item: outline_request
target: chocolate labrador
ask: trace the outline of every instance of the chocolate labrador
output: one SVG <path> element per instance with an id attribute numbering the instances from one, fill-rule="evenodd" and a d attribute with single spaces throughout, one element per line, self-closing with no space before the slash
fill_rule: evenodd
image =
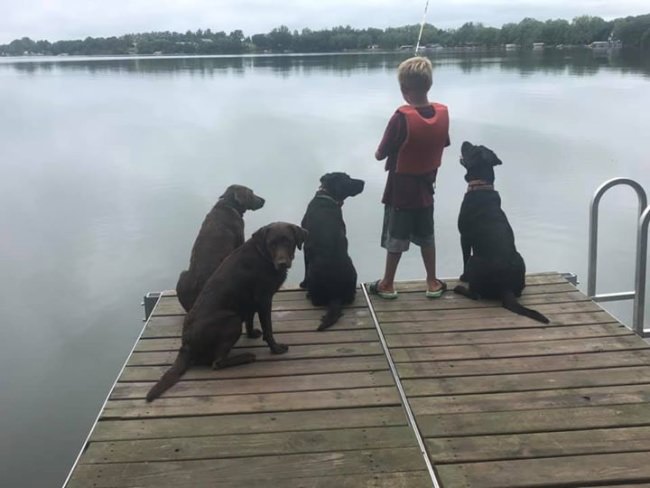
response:
<path id="1" fill-rule="evenodd" d="M 205 218 L 192 248 L 189 269 L 181 272 L 176 287 L 178 300 L 186 311 L 190 310 L 203 287 L 212 274 L 226 257 L 234 250 L 244 243 L 244 223 L 243 216 L 246 210 L 256 210 L 264 206 L 264 199 L 254 194 L 252 190 L 244 186 L 238 185 L 230 185 Z"/>
<path id="2" fill-rule="evenodd" d="M 517 302 L 525 286 L 525 262 L 516 249 L 514 233 L 502 208 L 499 193 L 494 190 L 494 166 L 503 164 L 494 152 L 485 146 L 477 146 L 465 141 L 461 148 L 461 164 L 466 170 L 465 180 L 469 184 L 462 203 L 458 220 L 458 226 L 461 236 L 464 271 L 460 279 L 469 283 L 469 288 L 459 285 L 453 291 L 472 299 L 484 298 L 501 300 L 503 307 L 515 313 L 526 316 L 542 323 L 549 323 L 548 318 L 536 311 L 523 306 Z"/>
<path id="3" fill-rule="evenodd" d="M 308 289 L 308 296 L 314 306 L 327 306 L 327 312 L 322 318 L 318 330 L 322 331 L 334 325 L 341 316 L 343 305 L 351 303 L 355 298 L 357 282 L 357 274 L 348 252 L 348 242 L 341 208 L 345 199 L 360 194 L 364 188 L 364 181 L 352 178 L 345 173 L 336 172 L 323 175 L 320 180 L 321 186 L 309 204 L 301 224 L 309 233 L 304 249 L 305 267 L 305 278 L 300 287 Z"/>
<path id="4" fill-rule="evenodd" d="M 195 304 L 184 319 L 181 345 L 175 362 L 147 394 L 147 402 L 152 401 L 177 382 L 192 365 L 211 365 L 214 370 L 255 361 L 255 355 L 249 352 L 228 357 L 229 353 L 241 335 L 242 321 L 252 321 L 253 314 L 257 313 L 261 323 L 263 337 L 274 354 L 281 354 L 289 350 L 287 346 L 276 342 L 273 336 L 271 314 L 273 297 L 284 281 L 294 258 L 295 248 L 301 249 L 308 232 L 292 223 L 276 222 L 261 228 L 246 242 L 227 257 L 206 283 Z"/>

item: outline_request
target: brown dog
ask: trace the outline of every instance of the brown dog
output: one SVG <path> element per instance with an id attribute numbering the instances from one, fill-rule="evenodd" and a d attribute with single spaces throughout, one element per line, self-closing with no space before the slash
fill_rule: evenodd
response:
<path id="1" fill-rule="evenodd" d="M 256 210 L 264 206 L 264 199 L 255 195 L 251 189 L 240 185 L 230 185 L 205 218 L 192 248 L 189 269 L 181 272 L 176 287 L 179 302 L 186 311 L 190 310 L 206 282 L 221 263 L 229 254 L 244 243 L 244 226 L 243 215 L 246 210 Z"/>
<path id="2" fill-rule="evenodd" d="M 171 367 L 151 389 L 147 395 L 147 401 L 152 401 L 177 382 L 191 365 L 210 365 L 216 369 L 255 361 L 255 354 L 249 353 L 227 357 L 230 351 L 241 335 L 242 321 L 251 322 L 253 315 L 257 313 L 261 323 L 263 337 L 273 353 L 282 354 L 288 350 L 288 346 L 275 342 L 272 329 L 271 313 L 273 296 L 284 282 L 294 257 L 295 248 L 300 249 L 307 236 L 307 231 L 295 225 L 282 222 L 276 222 L 263 227 L 254 233 L 252 237 L 225 259 L 222 264 L 212 275 L 199 295 L 194 306 L 186 316 L 183 324 L 182 343 L 175 361 Z"/>

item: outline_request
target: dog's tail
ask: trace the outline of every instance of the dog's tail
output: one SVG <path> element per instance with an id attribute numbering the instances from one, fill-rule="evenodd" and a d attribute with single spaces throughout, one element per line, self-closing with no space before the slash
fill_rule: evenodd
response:
<path id="1" fill-rule="evenodd" d="M 518 302 L 516 297 L 511 290 L 505 290 L 502 295 L 502 306 L 507 309 L 517 314 L 525 316 L 542 323 L 549 324 L 549 319 L 539 312 L 523 306 Z"/>
<path id="2" fill-rule="evenodd" d="M 328 303 L 326 314 L 322 316 L 320 325 L 317 330 L 319 331 L 323 331 L 329 328 L 335 324 L 342 315 L 343 304 L 341 299 L 334 299 Z"/>
<path id="3" fill-rule="evenodd" d="M 157 398 L 168 389 L 178 382 L 182 375 L 186 372 L 190 365 L 190 357 L 189 348 L 186 346 L 181 346 L 176 359 L 171 367 L 165 372 L 161 378 L 149 391 L 146 396 L 146 401 L 150 402 Z"/>

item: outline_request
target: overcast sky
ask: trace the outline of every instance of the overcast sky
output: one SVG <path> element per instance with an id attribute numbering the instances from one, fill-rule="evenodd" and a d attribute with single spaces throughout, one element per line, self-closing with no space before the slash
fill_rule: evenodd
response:
<path id="1" fill-rule="evenodd" d="M 0 0 L 0 43 L 5 43 L 16 38 L 26 36 L 36 39 L 60 40 L 92 36 L 97 37 L 158 30 L 183 31 L 209 28 L 214 31 L 242 29 L 246 35 L 268 31 L 283 24 L 293 29 L 311 28 L 316 29 L 342 25 L 357 27 L 381 27 L 420 23 L 426 0 L 133 0 Z M 650 1 L 643 0 L 430 0 L 427 21 L 442 28 L 457 27 L 469 20 L 499 27 L 505 22 L 518 21 L 525 17 L 532 17 L 542 20 L 550 18 L 571 18 L 584 14 L 601 16 L 607 19 L 650 12 Z"/>

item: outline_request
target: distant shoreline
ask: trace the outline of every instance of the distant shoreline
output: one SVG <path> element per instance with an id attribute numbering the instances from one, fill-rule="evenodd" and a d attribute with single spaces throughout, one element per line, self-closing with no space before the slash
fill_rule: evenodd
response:
<path id="1" fill-rule="evenodd" d="M 269 32 L 245 36 L 241 30 L 214 32 L 210 29 L 184 32 L 147 32 L 108 37 L 55 41 L 35 40 L 25 37 L 0 46 L 0 56 L 46 55 L 50 56 L 72 56 L 185 55 L 225 55 L 303 53 L 323 54 L 327 53 L 408 50 L 415 52 L 415 45 L 420 37 L 420 24 L 397 27 L 356 29 L 349 26 L 342 26 L 320 30 L 305 29 L 292 31 L 286 26 L 277 27 Z M 430 24 L 424 24 L 420 45 L 435 50 L 456 50 L 497 49 L 504 46 L 517 46 L 522 49 L 533 49 L 535 45 L 556 46 L 582 46 L 597 43 L 607 43 L 650 50 L 650 14 L 607 21 L 600 17 L 582 15 L 569 21 L 564 19 L 551 19 L 544 21 L 526 18 L 517 23 L 507 23 L 499 28 L 486 26 L 480 23 L 468 22 L 456 29 L 440 29 Z"/>
<path id="2" fill-rule="evenodd" d="M 354 50 L 323 52 L 288 52 L 280 53 L 266 52 L 231 54 L 201 54 L 181 53 L 159 54 L 90 54 L 68 55 L 37 55 L 39 54 L 13 56 L 9 55 L 0 55 L 0 61 L 37 62 L 58 62 L 88 60 L 127 60 L 180 59 L 188 58 L 195 59 L 205 59 L 263 58 L 286 57 L 302 57 L 370 55 L 402 54 L 407 55 L 415 50 L 394 49 L 372 50 Z M 421 49 L 418 53 L 423 55 L 474 54 L 484 54 L 497 53 L 501 54 L 532 53 L 533 49 L 519 49 L 512 51 L 503 46 L 494 46 L 492 47 L 448 47 L 437 49 Z M 544 47 L 544 51 L 582 51 L 591 50 L 590 46 L 567 46 L 559 48 L 555 46 Z"/>

